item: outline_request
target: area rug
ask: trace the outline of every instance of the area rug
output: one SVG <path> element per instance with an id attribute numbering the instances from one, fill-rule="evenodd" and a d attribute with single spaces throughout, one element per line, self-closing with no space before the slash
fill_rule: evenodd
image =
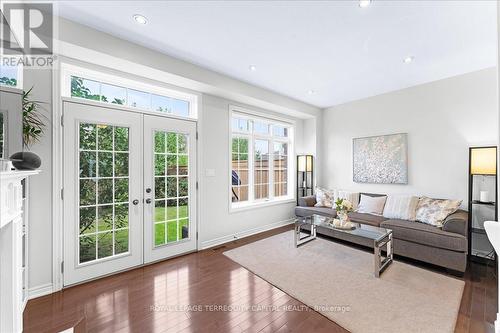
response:
<path id="1" fill-rule="evenodd" d="M 464 281 L 396 261 L 389 266 L 380 278 L 375 278 L 373 272 L 374 267 L 373 254 L 327 240 L 318 238 L 297 248 L 294 247 L 293 230 L 228 251 L 223 254 L 298 300 L 319 312 L 346 329 L 354 333 L 379 332 L 420 332 L 453 332 L 458 313 L 464 286 Z"/>

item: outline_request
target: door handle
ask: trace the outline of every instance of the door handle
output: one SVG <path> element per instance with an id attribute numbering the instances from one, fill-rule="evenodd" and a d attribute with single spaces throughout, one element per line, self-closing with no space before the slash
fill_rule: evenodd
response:
<path id="1" fill-rule="evenodd" d="M 136 199 L 132 201 L 133 205 L 138 205 L 139 204 L 139 200 L 137 199 Z"/>
<path id="2" fill-rule="evenodd" d="M 149 204 L 153 201 L 152 200 L 148 198 L 148 199 L 145 200 L 146 203 Z"/>
<path id="3" fill-rule="evenodd" d="M 151 188 L 146 188 L 146 193 L 151 193 L 152 189 L 151 191 Z"/>

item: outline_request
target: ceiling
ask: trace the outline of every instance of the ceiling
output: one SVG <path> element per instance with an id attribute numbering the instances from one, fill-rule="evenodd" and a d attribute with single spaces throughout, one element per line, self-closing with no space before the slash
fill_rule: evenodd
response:
<path id="1" fill-rule="evenodd" d="M 60 1 L 59 13 L 63 17 L 218 72 L 320 107 L 327 107 L 489 67 L 496 66 L 496 1 L 391 1 L 373 0 L 368 8 L 360 8 L 357 1 L 171 1 Z M 143 14 L 148 20 L 147 25 L 139 25 L 131 18 L 135 14 Z M 414 61 L 406 65 L 402 59 L 413 55 Z M 256 66 L 255 72 L 249 69 L 250 64 Z"/>

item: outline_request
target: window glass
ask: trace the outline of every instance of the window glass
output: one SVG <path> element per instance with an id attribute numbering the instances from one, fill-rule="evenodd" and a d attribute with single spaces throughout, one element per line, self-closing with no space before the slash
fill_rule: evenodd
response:
<path id="1" fill-rule="evenodd" d="M 267 124 L 262 122 L 254 121 L 254 125 L 253 129 L 255 133 L 262 134 L 269 134 L 269 124 Z"/>
<path id="2" fill-rule="evenodd" d="M 18 67 L 16 66 L 10 66 L 2 64 L 1 66 L 0 64 L 0 84 L 3 85 L 7 86 L 16 87 L 18 84 Z"/>
<path id="3" fill-rule="evenodd" d="M 172 104 L 173 114 L 180 116 L 184 116 L 185 117 L 189 116 L 189 102 L 182 100 L 176 99 L 172 99 Z"/>
<path id="4" fill-rule="evenodd" d="M 288 154 L 287 156 L 288 148 L 288 143 L 275 142 L 274 145 L 273 159 L 274 181 L 274 196 L 277 197 L 286 196 L 288 193 Z"/>
<path id="5" fill-rule="evenodd" d="M 173 108 L 172 105 L 172 99 L 168 97 L 153 94 L 152 97 L 152 110 L 162 112 L 168 113 L 172 113 Z"/>
<path id="6" fill-rule="evenodd" d="M 269 176 L 269 141 L 265 140 L 255 140 L 254 157 L 254 191 L 255 199 L 263 199 L 269 197 L 269 185 L 270 181 Z"/>
<path id="7" fill-rule="evenodd" d="M 234 117 L 232 119 L 232 127 L 233 131 L 244 132 L 248 132 L 249 130 L 249 124 L 250 122 L 248 120 Z"/>
<path id="8" fill-rule="evenodd" d="M 151 107 L 151 95 L 147 93 L 136 90 L 130 89 L 128 91 L 128 106 L 146 109 L 150 109 Z"/>
<path id="9" fill-rule="evenodd" d="M 95 100 L 100 101 L 100 83 L 96 81 L 84 79 L 85 78 L 75 77 L 73 76 L 71 79 L 71 97 L 78 97 L 86 99 Z"/>
<path id="10" fill-rule="evenodd" d="M 288 128 L 287 128 L 283 126 L 277 125 L 273 125 L 273 135 L 279 137 L 288 137 Z"/>
<path id="11" fill-rule="evenodd" d="M 114 104 L 123 105 L 125 104 L 126 100 L 127 93 L 126 88 L 121 87 L 103 83 L 101 86 L 101 101 L 110 103 Z"/>
<path id="12" fill-rule="evenodd" d="M 253 119 L 235 113 L 231 120 L 231 127 L 233 132 L 231 146 L 231 181 L 232 202 L 236 208 L 241 203 L 256 203 L 263 200 L 267 201 L 276 198 L 282 199 L 290 195 L 288 177 L 290 160 L 289 150 L 293 139 L 289 135 L 289 127 L 281 124 L 274 124 L 270 121 L 257 117 Z"/>
<path id="13" fill-rule="evenodd" d="M 131 107 L 172 114 L 183 117 L 190 117 L 191 107 L 190 102 L 188 101 L 150 93 L 148 92 L 123 87 L 75 76 L 71 76 L 71 97 L 76 97 L 98 101 L 115 104 L 124 105 Z"/>
<path id="14" fill-rule="evenodd" d="M 234 136 L 232 139 L 232 172 L 231 176 L 232 186 L 232 202 L 237 202 L 248 201 L 249 197 L 249 178 L 248 180 L 249 172 L 248 149 L 248 138 Z"/>

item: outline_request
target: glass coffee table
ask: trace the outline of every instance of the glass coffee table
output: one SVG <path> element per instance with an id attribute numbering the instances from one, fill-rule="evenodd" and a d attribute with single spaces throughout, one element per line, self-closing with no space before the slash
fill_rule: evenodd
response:
<path id="1" fill-rule="evenodd" d="M 295 241 L 295 246 L 298 247 L 317 238 L 317 228 L 325 228 L 329 230 L 328 234 L 335 238 L 346 240 L 352 240 L 364 245 L 373 246 L 374 250 L 374 273 L 375 277 L 379 277 L 384 270 L 393 262 L 393 253 L 392 230 L 375 226 L 354 223 L 355 229 L 343 229 L 335 228 L 330 222 L 333 218 L 323 216 L 314 214 L 306 217 L 300 217 L 295 220 L 295 229 L 294 233 Z M 384 257 L 381 251 L 385 248 L 386 255 Z"/>

